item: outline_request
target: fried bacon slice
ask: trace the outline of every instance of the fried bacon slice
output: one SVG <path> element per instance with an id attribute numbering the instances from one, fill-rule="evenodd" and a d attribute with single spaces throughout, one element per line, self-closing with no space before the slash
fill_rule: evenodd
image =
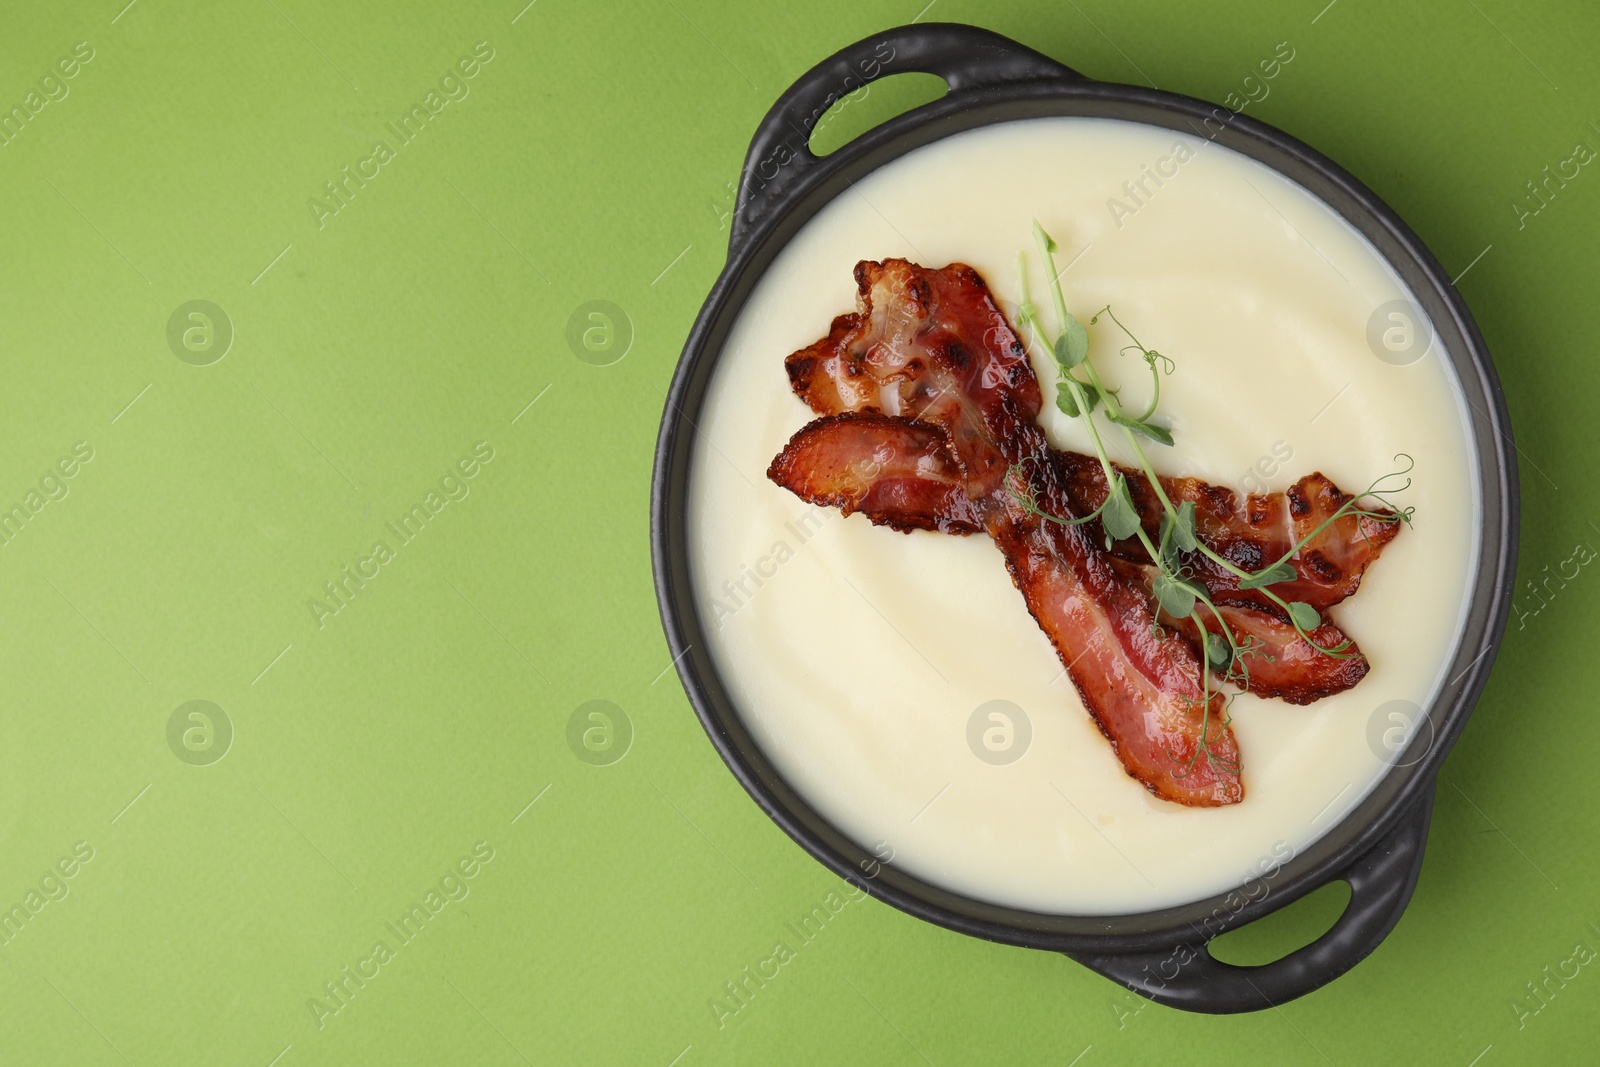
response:
<path id="1" fill-rule="evenodd" d="M 1253 639 L 1255 643 L 1243 656 L 1248 675 L 1248 691 L 1257 696 L 1281 699 L 1291 704 L 1304 705 L 1353 687 L 1366 675 L 1371 667 L 1357 645 L 1335 624 L 1324 615 L 1317 628 L 1309 632 L 1315 648 L 1302 637 L 1277 604 L 1232 603 L 1218 599 L 1216 608 L 1238 641 Z M 1193 641 L 1198 638 L 1192 619 L 1168 620 Z M 1221 622 L 1208 612 L 1203 614 L 1206 630 L 1221 634 Z M 1336 654 L 1326 654 L 1318 649 L 1340 649 Z"/>
<path id="2" fill-rule="evenodd" d="M 771 465 L 767 476 L 813 504 L 838 508 L 843 516 L 862 511 L 875 523 L 906 532 L 917 529 L 967 535 L 983 530 L 982 512 L 966 495 L 962 471 L 947 448 L 945 434 L 939 428 L 884 415 L 849 413 L 817 420 L 799 431 Z"/>
<path id="3" fill-rule="evenodd" d="M 967 535 L 981 528 L 963 495 L 953 492 L 961 480 L 951 457 L 936 445 L 926 426 L 911 432 L 921 435 L 917 461 L 873 476 L 875 450 L 898 456 L 896 445 L 879 441 L 906 432 L 899 427 L 917 424 L 880 417 L 862 422 L 857 437 L 833 442 L 831 460 L 853 463 L 851 488 L 832 490 L 849 498 L 844 514 L 862 511 L 874 522 L 903 530 L 920 528 Z M 1191 500 L 1196 506 L 1196 532 L 1201 541 L 1244 571 L 1256 571 L 1282 558 L 1289 548 L 1314 532 L 1352 498 L 1317 471 L 1299 480 L 1285 492 L 1240 497 L 1231 490 L 1189 477 L 1162 477 L 1163 490 L 1176 505 Z M 1274 584 L 1273 591 L 1284 600 L 1304 602 L 1321 612 L 1354 594 L 1366 569 L 1398 532 L 1397 516 L 1385 508 L 1368 508 L 1369 515 L 1346 514 L 1319 531 L 1289 560 L 1297 578 Z M 1107 495 L 1104 473 L 1097 459 L 1079 453 L 1050 449 L 1075 514 L 1093 513 Z M 1270 611 L 1280 610 L 1261 590 L 1239 590 L 1238 577 L 1197 551 L 1180 557 L 1211 594 L 1231 603 L 1254 604 Z M 1161 507 L 1143 473 L 1117 466 L 1128 483 L 1134 507 L 1152 541 L 1159 535 Z M 1151 563 L 1141 541 L 1132 537 L 1111 543 L 1112 553 L 1131 562 Z M 835 477 L 830 469 L 820 467 L 812 471 L 820 486 Z M 909 483 L 922 478 L 935 484 L 918 488 Z M 1104 537 L 1097 521 L 1090 524 L 1098 540 Z M 818 501 L 843 508 L 845 499 Z"/>
<path id="4" fill-rule="evenodd" d="M 926 467 L 946 483 L 957 474 L 973 518 L 1000 548 L 1015 583 L 1125 769 L 1156 796 L 1193 807 L 1234 804 L 1243 798 L 1237 744 L 1225 722 L 1221 694 L 1205 695 L 1195 643 L 1156 624 L 1157 607 L 1135 568 L 1097 548 L 1083 527 L 1051 523 L 1022 508 L 1006 488 L 1007 473 L 1015 463 L 1037 468 L 1036 497 L 1051 514 L 1073 514 L 1071 501 L 1036 422 L 1042 395 L 1024 349 L 976 271 L 959 263 L 932 271 L 901 260 L 858 263 L 859 311 L 836 319 L 827 337 L 785 361 L 794 390 L 823 417 L 800 431 L 773 462 L 768 477 L 809 501 L 859 509 L 875 492 L 862 478 L 872 464 L 901 474 Z M 942 431 L 945 453 L 920 433 L 886 429 L 882 417 Z M 920 529 L 900 512 L 881 513 L 887 524 Z M 888 494 L 896 506 L 921 497 L 896 489 Z M 863 453 L 863 433 L 878 435 Z"/>
<path id="5" fill-rule="evenodd" d="M 1192 500 L 1196 509 L 1196 534 L 1206 545 L 1244 571 L 1255 572 L 1275 562 L 1304 537 L 1312 534 L 1352 498 L 1318 471 L 1299 480 L 1284 492 L 1240 497 L 1231 490 L 1193 478 L 1161 478 L 1162 488 L 1174 505 Z M 1321 612 L 1354 594 L 1366 569 L 1398 532 L 1398 516 L 1384 508 L 1368 508 L 1369 515 L 1346 514 L 1322 529 L 1289 560 L 1298 577 L 1272 586 L 1273 591 L 1284 600 L 1306 602 Z M 1052 453 L 1077 513 L 1090 513 L 1100 506 L 1107 493 L 1104 471 L 1095 457 L 1057 450 Z M 1239 590 L 1237 576 L 1197 551 L 1181 558 L 1212 595 L 1271 608 L 1276 607 L 1260 590 Z M 1130 497 L 1149 537 L 1156 538 L 1162 510 L 1152 488 L 1142 473 L 1119 467 L 1129 485 Z M 1135 562 L 1151 562 L 1137 537 L 1113 542 L 1112 553 Z"/>

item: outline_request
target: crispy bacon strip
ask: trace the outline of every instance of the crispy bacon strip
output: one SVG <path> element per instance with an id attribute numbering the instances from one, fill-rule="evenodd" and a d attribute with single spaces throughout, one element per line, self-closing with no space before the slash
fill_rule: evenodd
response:
<path id="1" fill-rule="evenodd" d="M 947 449 L 945 434 L 939 428 L 883 415 L 849 413 L 817 420 L 797 433 L 768 469 L 769 478 L 814 504 L 836 507 L 846 516 L 861 510 L 875 523 L 906 532 L 917 528 L 965 535 L 983 530 L 983 517 L 978 507 L 967 498 L 961 469 Z"/>
<path id="2" fill-rule="evenodd" d="M 931 271 L 900 260 L 858 263 L 859 312 L 836 319 L 828 337 L 785 361 L 794 390 L 824 417 L 800 431 L 774 461 L 768 476 L 806 499 L 832 505 L 841 499 L 857 507 L 872 494 L 860 484 L 861 433 L 868 428 L 857 415 L 902 417 L 943 432 L 951 466 L 938 468 L 945 479 L 958 470 L 967 502 L 1003 555 L 1029 610 L 1054 645 L 1084 703 L 1130 774 L 1161 798 L 1193 806 L 1236 804 L 1243 796 L 1237 744 L 1224 722 L 1221 695 L 1205 700 L 1199 659 L 1192 641 L 1156 629 L 1156 606 L 1131 568 L 1096 548 L 1083 529 L 1046 522 L 1022 509 L 1005 489 L 1006 472 L 1024 460 L 1040 471 L 1034 487 L 1043 507 L 1058 515 L 1072 514 L 1070 499 L 1036 423 L 1042 396 L 1025 351 L 976 272 L 962 264 Z M 873 461 L 897 472 L 942 462 L 935 448 L 918 435 L 896 431 L 886 455 Z M 817 464 L 846 478 L 817 478 Z"/>
<path id="3" fill-rule="evenodd" d="M 1197 536 L 1209 547 L 1243 570 L 1255 572 L 1277 560 L 1352 499 L 1318 471 L 1301 479 L 1284 492 L 1244 497 L 1196 478 L 1161 478 L 1163 489 L 1173 503 L 1195 502 Z M 1399 531 L 1397 518 L 1379 519 L 1348 513 L 1322 530 L 1289 560 L 1298 577 L 1271 587 L 1284 601 L 1304 601 L 1321 612 L 1354 594 L 1366 569 Z M 1052 455 L 1078 514 L 1093 512 L 1106 497 L 1106 479 L 1097 458 L 1056 450 Z M 1182 559 L 1213 595 L 1273 609 L 1273 603 L 1259 590 L 1238 590 L 1238 577 L 1199 552 L 1186 554 Z M 1153 490 L 1141 473 L 1119 467 L 1129 485 L 1131 498 L 1148 535 L 1153 539 L 1158 535 L 1162 510 Z M 1112 552 L 1133 562 L 1151 562 L 1137 537 L 1113 543 Z M 1373 514 L 1394 515 L 1385 508 L 1368 508 Z"/>
<path id="4" fill-rule="evenodd" d="M 1283 557 L 1290 547 L 1314 531 L 1351 499 L 1318 471 L 1299 480 L 1285 492 L 1240 497 L 1231 490 L 1188 477 L 1161 478 L 1164 491 L 1174 503 L 1195 502 L 1197 534 L 1204 543 L 1242 569 L 1253 572 Z M 833 489 L 849 499 L 845 515 L 861 510 L 874 522 L 903 530 L 924 529 L 969 535 L 982 527 L 963 495 L 955 492 L 961 476 L 951 457 L 935 444 L 926 427 L 917 431 L 925 457 L 871 477 L 874 453 L 886 447 L 879 437 L 892 437 L 917 424 L 880 416 L 862 423 L 861 432 L 853 442 L 860 457 L 847 459 L 846 441 L 836 442 L 831 462 L 853 464 L 850 489 Z M 1305 602 L 1322 612 L 1354 594 L 1367 567 L 1398 532 L 1399 521 L 1349 514 L 1328 525 L 1289 559 L 1298 577 L 1271 587 L 1284 600 Z M 1058 465 L 1074 514 L 1092 513 L 1104 501 L 1107 486 L 1098 459 L 1052 448 L 1051 459 Z M 1239 590 L 1238 577 L 1199 552 L 1184 554 L 1183 561 L 1214 597 L 1278 612 L 1275 604 L 1260 590 Z M 1143 473 L 1118 466 L 1148 536 L 1157 538 L 1162 511 Z M 1112 553 L 1135 564 L 1151 562 L 1140 540 L 1134 537 L 1112 542 Z M 817 467 L 812 474 L 819 486 L 836 477 L 831 469 Z M 1090 523 L 1097 539 L 1104 539 L 1098 522 Z M 1387 508 L 1369 508 L 1374 514 L 1393 515 Z M 912 485 L 918 479 L 932 480 L 926 487 Z M 846 500 L 827 500 L 830 505 L 843 506 Z M 891 443 L 885 456 L 898 453 Z"/>
<path id="5" fill-rule="evenodd" d="M 1248 691 L 1257 696 L 1281 699 L 1291 704 L 1304 705 L 1353 687 L 1367 674 L 1371 666 L 1354 642 L 1335 624 L 1325 617 L 1310 635 L 1316 645 L 1327 650 L 1349 644 L 1336 655 L 1325 654 L 1306 642 L 1278 606 L 1217 601 L 1215 605 L 1237 640 L 1243 642 L 1248 635 L 1260 643 L 1243 657 L 1249 680 Z M 1207 631 L 1221 633 L 1221 622 L 1207 611 L 1202 614 Z M 1198 638 L 1192 619 L 1178 620 L 1176 626 L 1191 639 Z"/>

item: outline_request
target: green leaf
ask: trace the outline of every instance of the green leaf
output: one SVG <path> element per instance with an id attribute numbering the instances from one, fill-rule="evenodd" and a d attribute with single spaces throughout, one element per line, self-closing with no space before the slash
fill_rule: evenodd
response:
<path id="1" fill-rule="evenodd" d="M 1178 573 L 1182 566 L 1182 559 L 1175 544 L 1169 540 L 1161 547 L 1162 564 L 1166 570 L 1172 573 Z"/>
<path id="2" fill-rule="evenodd" d="M 1141 528 L 1141 522 L 1128 494 L 1126 482 L 1119 474 L 1111 484 L 1110 493 L 1101 513 L 1101 521 L 1107 533 L 1113 538 L 1119 540 L 1132 536 Z"/>
<path id="3" fill-rule="evenodd" d="M 1167 571 L 1177 573 L 1181 564 L 1180 551 L 1193 551 L 1197 544 L 1194 535 L 1194 509 L 1192 503 L 1186 502 L 1176 513 L 1164 512 L 1161 519 L 1158 546 L 1162 565 Z"/>
<path id="4" fill-rule="evenodd" d="M 1063 370 L 1069 370 L 1083 361 L 1088 352 L 1088 339 L 1086 330 L 1076 318 L 1068 314 L 1066 323 L 1062 333 L 1057 337 L 1054 347 L 1054 357 Z"/>
<path id="5" fill-rule="evenodd" d="M 1047 252 L 1053 254 L 1058 250 L 1058 246 L 1051 236 L 1044 230 L 1037 220 L 1034 220 L 1034 228 L 1036 240 L 1039 240 Z"/>
<path id="6" fill-rule="evenodd" d="M 1168 572 L 1174 573 L 1178 572 L 1182 564 L 1178 549 L 1169 534 L 1169 520 L 1164 515 L 1158 546 L 1161 567 Z"/>
<path id="7" fill-rule="evenodd" d="M 1070 417 L 1077 417 L 1080 413 L 1073 385 L 1065 381 L 1057 383 L 1057 407 Z M 1099 391 L 1092 386 L 1081 382 L 1076 382 L 1077 387 L 1083 391 L 1087 405 L 1085 413 L 1092 412 L 1100 400 Z"/>
<path id="8" fill-rule="evenodd" d="M 1232 651 L 1228 643 L 1219 633 L 1208 633 L 1206 637 L 1206 654 L 1212 665 L 1216 670 L 1226 670 L 1232 660 Z"/>
<path id="9" fill-rule="evenodd" d="M 1185 501 L 1178 508 L 1173 529 L 1173 539 L 1178 548 L 1185 552 L 1193 552 L 1199 547 L 1195 526 L 1195 505 L 1193 501 Z"/>
<path id="10" fill-rule="evenodd" d="M 1080 413 L 1075 397 L 1075 391 L 1072 386 L 1065 382 L 1058 382 L 1056 404 L 1061 411 L 1070 417 L 1076 418 Z"/>
<path id="11" fill-rule="evenodd" d="M 1197 599 L 1195 590 L 1190 584 L 1160 572 L 1152 583 L 1152 590 L 1162 610 L 1174 618 L 1186 618 L 1193 612 Z"/>
<path id="12" fill-rule="evenodd" d="M 1274 584 L 1285 581 L 1293 580 L 1298 577 L 1297 572 L 1289 563 L 1280 561 L 1241 580 L 1238 587 L 1242 590 L 1262 588 Z"/>
<path id="13" fill-rule="evenodd" d="M 1165 428 L 1146 422 L 1142 422 L 1127 416 L 1113 416 L 1111 421 L 1167 446 L 1173 446 L 1174 440 L 1170 432 Z"/>
<path id="14" fill-rule="evenodd" d="M 1319 626 L 1321 621 L 1320 616 L 1316 609 L 1304 602 L 1291 602 L 1288 606 L 1291 618 L 1298 628 L 1307 632 L 1313 631 Z"/>

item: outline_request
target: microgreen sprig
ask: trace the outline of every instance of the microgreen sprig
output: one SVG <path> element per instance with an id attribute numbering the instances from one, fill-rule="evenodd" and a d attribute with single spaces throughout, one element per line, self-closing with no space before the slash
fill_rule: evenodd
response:
<path id="1" fill-rule="evenodd" d="M 1240 691 L 1249 690 L 1249 658 L 1264 655 L 1259 637 L 1236 634 L 1184 558 L 1197 553 L 1232 574 L 1241 590 L 1258 590 L 1287 617 L 1301 639 L 1321 654 L 1342 658 L 1351 656 L 1349 639 L 1332 646 L 1321 646 L 1311 635 L 1322 626 L 1321 615 L 1308 603 L 1286 600 L 1270 587 L 1299 577 L 1291 561 L 1326 528 L 1351 515 L 1378 522 L 1411 522 L 1414 508 L 1380 511 L 1362 505 L 1365 499 L 1387 504 L 1387 496 L 1409 489 L 1414 460 L 1402 455 L 1407 465 L 1374 481 L 1288 549 L 1280 558 L 1254 572 L 1243 570 L 1198 537 L 1194 502 L 1174 505 L 1150 463 L 1140 438 L 1173 446 L 1172 429 L 1152 421 L 1159 405 L 1161 377 L 1176 370 L 1173 359 L 1145 345 L 1106 305 L 1089 320 L 1093 326 L 1105 315 L 1130 341 L 1118 353 L 1138 352 L 1151 373 L 1151 396 L 1143 411 L 1133 416 L 1123 408 L 1120 390 L 1108 388 L 1089 359 L 1089 332 L 1068 309 L 1054 258 L 1059 246 L 1036 220 L 1032 231 L 1047 274 L 1052 303 L 1060 329 L 1053 341 L 1047 338 L 1030 295 L 1025 254 L 1018 254 L 1021 295 L 1017 318 L 1026 345 L 1049 352 L 1058 369 L 1056 405 L 1067 417 L 1083 419 L 1108 488 L 1105 500 L 1089 515 L 1065 519 L 1047 513 L 1035 500 L 1025 470 L 1013 466 L 1009 479 L 1022 485 L 1009 491 L 1027 513 L 1064 525 L 1080 525 L 1099 518 L 1108 542 L 1137 537 L 1158 570 L 1151 587 L 1159 609 L 1154 629 L 1165 635 L 1158 618 L 1191 619 L 1201 637 L 1202 696 L 1196 703 L 1203 717 L 1200 748 L 1187 763 L 1192 767 L 1204 753 L 1208 761 L 1236 772 L 1238 768 L 1212 753 L 1207 710 L 1214 689 L 1213 669 Z M 1113 464 L 1094 416 L 1096 409 L 1107 423 L 1120 429 L 1160 507 L 1161 519 L 1154 541 L 1144 527 L 1122 471 Z M 1225 699 L 1223 725 L 1227 725 L 1231 696 Z M 1400 485 L 1385 485 L 1390 479 L 1404 479 Z"/>

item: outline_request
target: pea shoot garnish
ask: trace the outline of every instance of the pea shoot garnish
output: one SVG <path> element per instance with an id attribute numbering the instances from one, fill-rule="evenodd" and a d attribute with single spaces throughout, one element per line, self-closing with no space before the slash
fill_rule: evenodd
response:
<path id="1" fill-rule="evenodd" d="M 1200 745 L 1192 759 L 1181 761 L 1193 766 L 1202 755 L 1222 769 L 1236 774 L 1237 767 L 1213 754 L 1208 736 L 1210 700 L 1226 682 L 1236 691 L 1224 695 L 1223 726 L 1233 697 L 1250 688 L 1250 658 L 1262 655 L 1263 642 L 1255 635 L 1237 632 L 1187 561 L 1199 555 L 1237 579 L 1237 589 L 1256 591 L 1283 614 L 1304 642 L 1321 655 L 1346 658 L 1353 654 L 1349 638 L 1325 647 L 1312 635 L 1323 626 L 1322 616 L 1312 604 L 1284 599 L 1272 587 L 1301 577 L 1293 564 L 1303 549 L 1333 524 L 1350 516 L 1383 523 L 1411 522 L 1413 509 L 1377 510 L 1389 497 L 1410 487 L 1411 457 L 1397 456 L 1404 466 L 1378 479 L 1342 505 L 1277 559 L 1254 571 L 1243 569 L 1211 547 L 1197 533 L 1194 501 L 1174 505 L 1149 460 L 1144 441 L 1173 446 L 1172 429 L 1157 420 L 1162 377 L 1177 370 L 1173 359 L 1145 345 L 1106 305 L 1088 319 L 1091 326 L 1106 318 L 1128 339 L 1118 354 L 1138 353 L 1151 374 L 1150 398 L 1141 411 L 1124 402 L 1121 391 L 1106 386 L 1089 356 L 1090 340 L 1086 327 L 1069 311 L 1055 265 L 1056 241 L 1035 221 L 1034 236 L 1048 279 L 1048 287 L 1059 331 L 1051 341 L 1029 294 L 1026 255 L 1019 255 L 1021 299 L 1016 319 L 1025 344 L 1035 351 L 1048 352 L 1057 366 L 1056 405 L 1066 416 L 1083 420 L 1107 487 L 1106 498 L 1089 514 L 1064 519 L 1040 508 L 1026 471 L 1018 464 L 1009 476 L 1012 496 L 1027 513 L 1061 525 L 1082 525 L 1097 519 L 1110 543 L 1136 537 L 1156 569 L 1150 588 L 1159 608 L 1153 630 L 1161 638 L 1173 636 L 1159 621 L 1163 614 L 1172 620 L 1191 620 L 1200 642 L 1201 698 L 1191 702 L 1202 717 Z M 1160 524 L 1153 538 L 1143 524 L 1123 472 L 1110 459 L 1103 434 L 1121 431 L 1160 510 Z"/>

